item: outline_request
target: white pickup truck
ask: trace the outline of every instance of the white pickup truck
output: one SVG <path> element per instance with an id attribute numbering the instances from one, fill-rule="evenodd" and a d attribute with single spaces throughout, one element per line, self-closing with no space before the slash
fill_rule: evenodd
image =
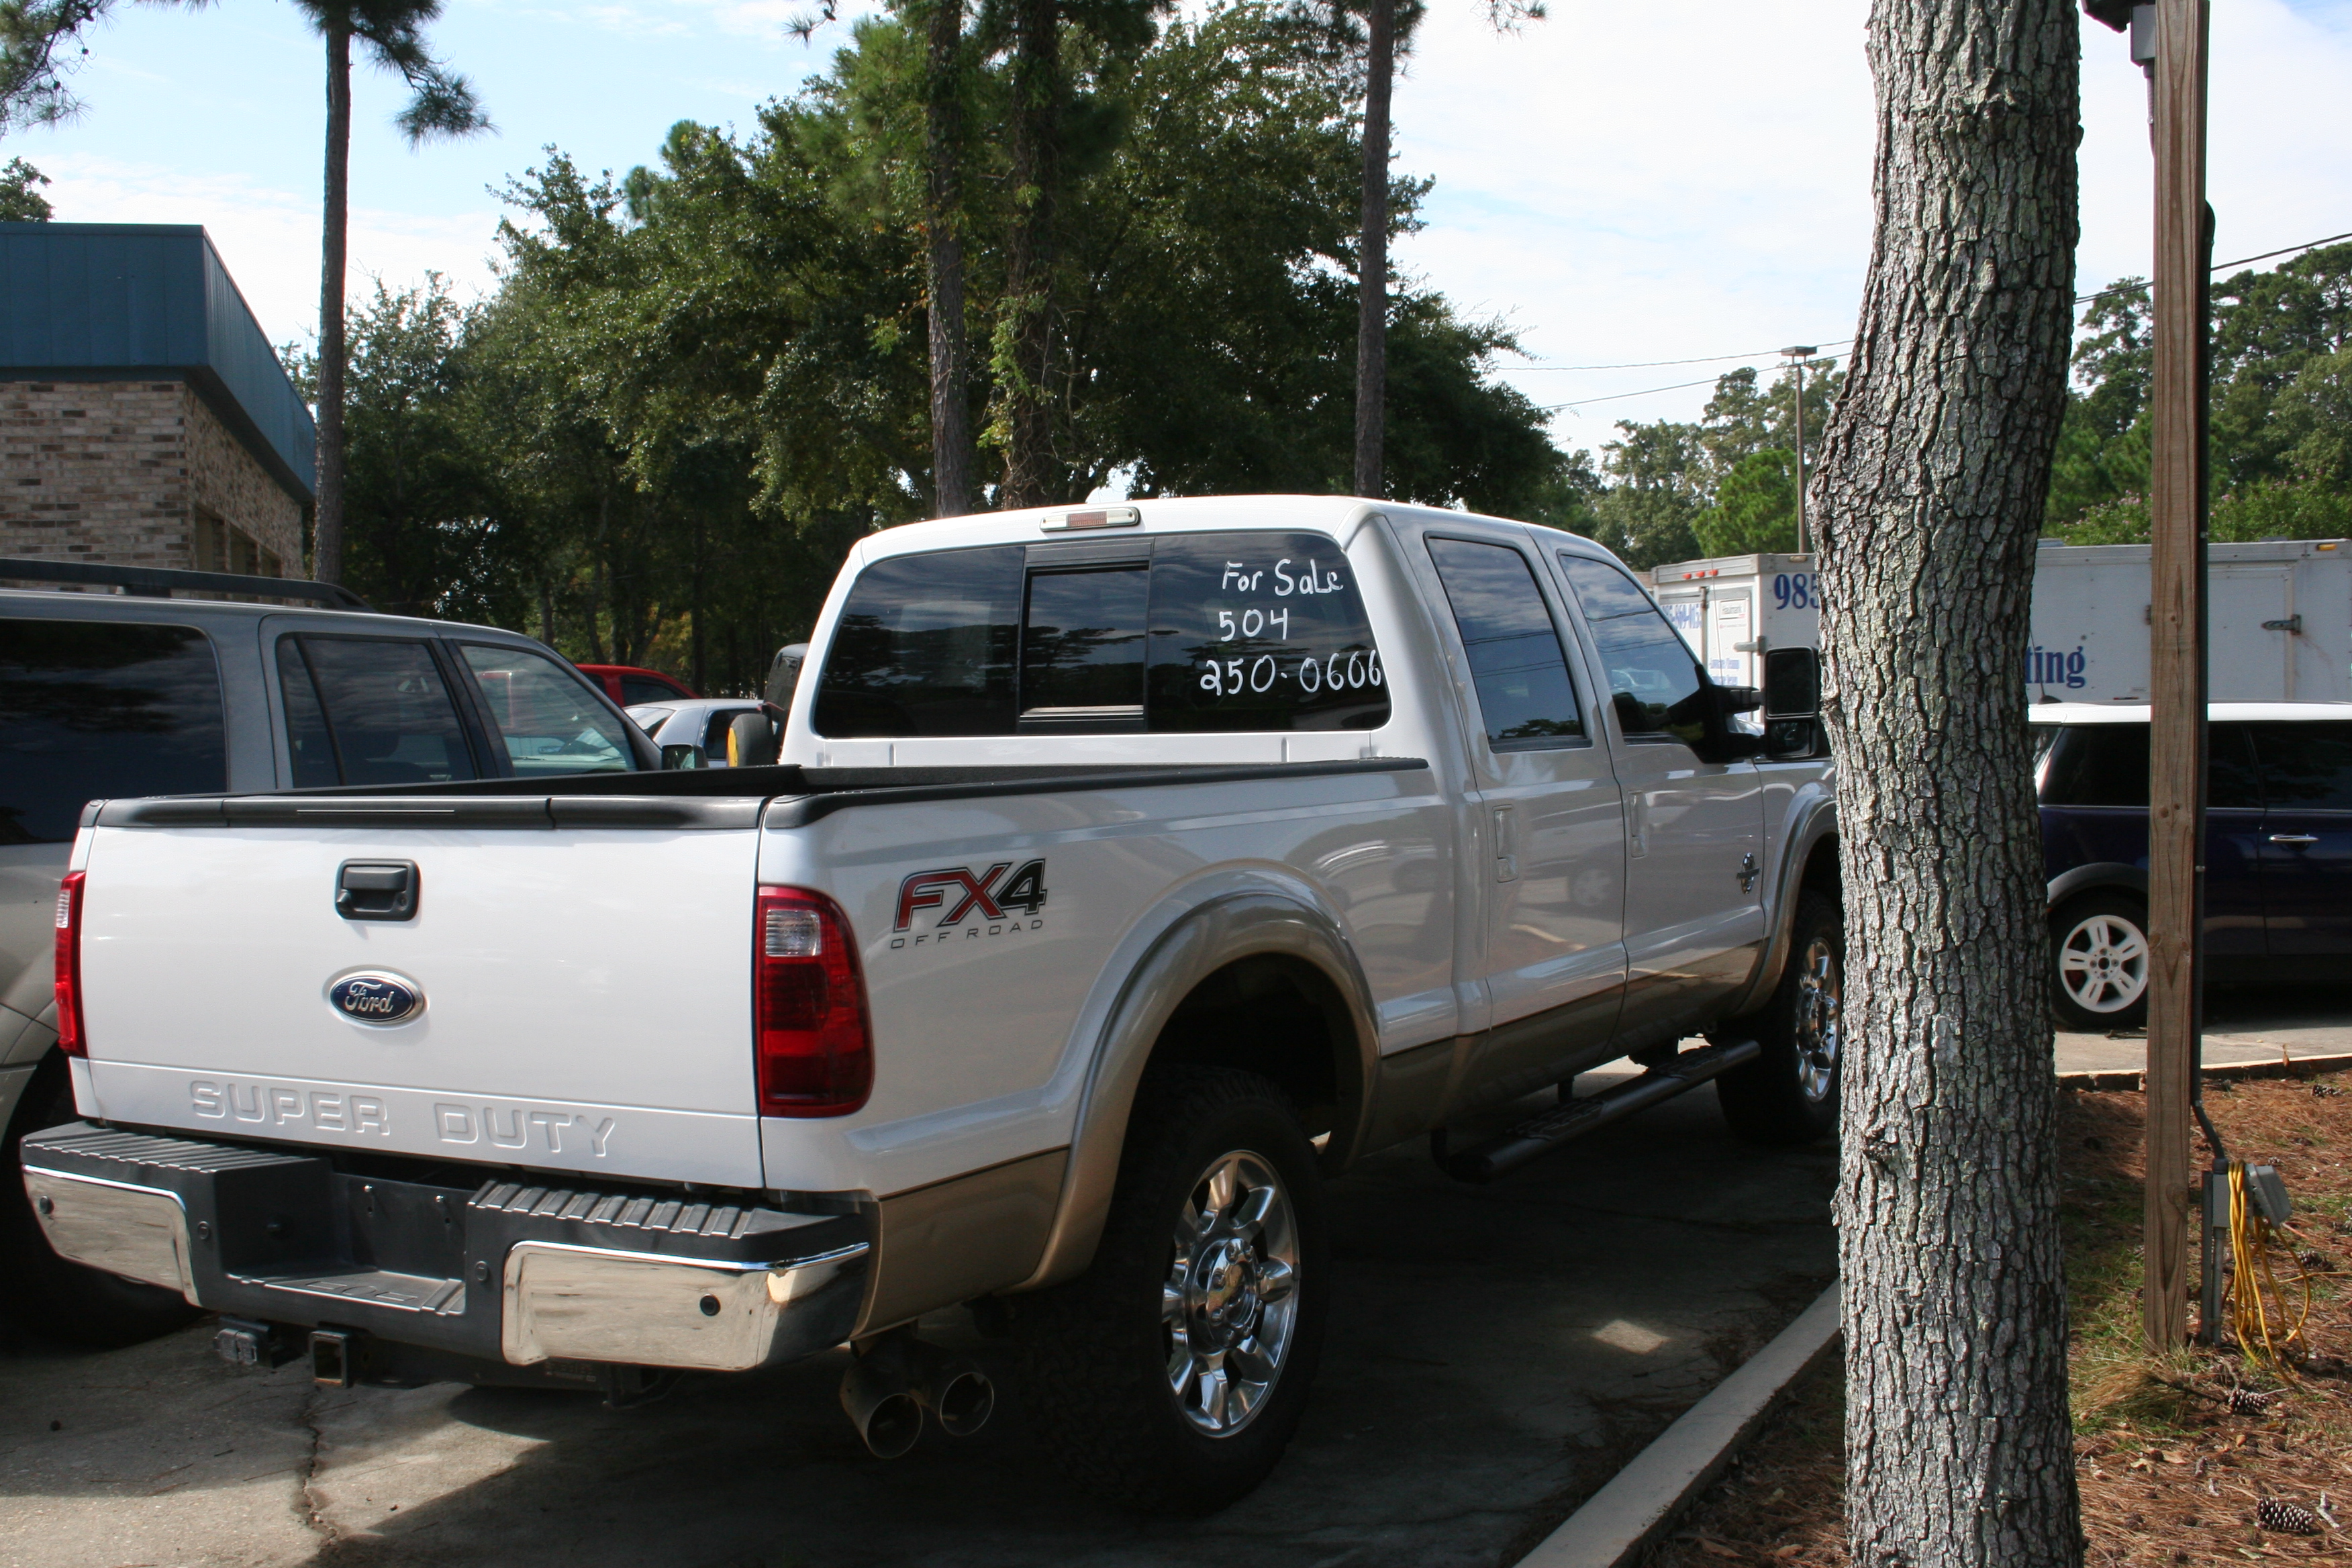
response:
<path id="1" fill-rule="evenodd" d="M 24 1180 L 57 1250 L 220 1311 L 223 1354 L 269 1363 L 305 1352 L 326 1382 L 541 1381 L 647 1396 L 683 1369 L 745 1370 L 852 1344 L 843 1401 L 877 1453 L 986 1417 L 986 1383 L 911 1333 L 919 1315 L 961 1303 L 1024 1345 L 1024 1398 L 1076 1476 L 1138 1508 L 1199 1512 L 1255 1486 L 1296 1429 L 1314 1371 L 1330 1279 L 1318 1183 L 1380 1148 L 1424 1134 L 1456 1175 L 1486 1180 L 1590 1127 L 1713 1077 L 1734 1130 L 1766 1142 L 1825 1134 L 1836 1105 L 1840 932 L 1832 800 L 1814 717 L 1810 649 L 1773 661 L 1763 692 L 1711 686 L 1642 585 L 1590 541 L 1536 526 L 1356 499 L 1182 500 L 940 521 L 877 532 L 855 548 L 819 619 L 772 763 L 738 768 L 96 803 L 86 812 L 58 909 L 59 1015 L 81 1121 L 24 1141 Z M 1497 1106 L 1630 1054 L 1647 1074 L 1494 1133 Z"/>

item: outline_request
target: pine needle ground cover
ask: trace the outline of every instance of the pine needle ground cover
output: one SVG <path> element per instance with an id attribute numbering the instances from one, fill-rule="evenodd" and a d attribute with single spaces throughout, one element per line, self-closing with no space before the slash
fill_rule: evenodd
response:
<path id="1" fill-rule="evenodd" d="M 2078 1474 L 2090 1564 L 2205 1564 L 2271 1560 L 2352 1566 L 2352 1073 L 2299 1080 L 2209 1085 L 2208 1108 L 2234 1157 L 2279 1168 L 2294 1203 L 2294 1230 L 2273 1257 L 2291 1315 L 2303 1306 L 2299 1270 L 2311 1275 L 2311 1306 L 2303 1338 L 2310 1352 L 2286 1378 L 2252 1364 L 2232 1348 L 2192 1350 L 2158 1362 L 2137 1347 L 2144 1096 L 2137 1093 L 2068 1093 L 2063 1100 L 2064 1201 L 2074 1329 L 2071 1354 Z M 1727 1563 L 1843 1565 L 1842 1380 L 1834 1368 L 1798 1390 L 1734 1467 L 1645 1557 L 1646 1568 L 1722 1568 Z"/>

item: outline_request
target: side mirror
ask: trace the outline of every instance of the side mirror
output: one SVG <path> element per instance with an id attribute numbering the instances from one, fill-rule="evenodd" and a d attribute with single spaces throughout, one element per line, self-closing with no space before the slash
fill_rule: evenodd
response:
<path id="1" fill-rule="evenodd" d="M 762 766 L 775 764 L 781 751 L 781 729 L 765 711 L 747 711 L 737 715 L 730 724 L 728 735 L 729 766 Z"/>
<path id="2" fill-rule="evenodd" d="M 705 769 L 709 765 L 704 748 L 697 744 L 671 744 L 661 747 L 661 766 L 664 771 Z"/>
<path id="3" fill-rule="evenodd" d="M 1736 715 L 1753 710 L 1760 700 L 1754 688 L 1718 686 L 1708 680 L 1694 697 L 1692 705 L 1696 708 L 1704 726 L 1703 742 L 1691 748 L 1703 762 L 1721 765 L 1756 756 L 1762 749 L 1762 737 L 1730 722 Z"/>
<path id="4" fill-rule="evenodd" d="M 1818 650 L 1811 647 L 1797 647 L 1770 649 L 1766 653 L 1761 703 L 1765 730 L 1765 754 L 1779 760 L 1795 760 L 1820 756 L 1822 745 L 1819 721 L 1820 664 Z"/>

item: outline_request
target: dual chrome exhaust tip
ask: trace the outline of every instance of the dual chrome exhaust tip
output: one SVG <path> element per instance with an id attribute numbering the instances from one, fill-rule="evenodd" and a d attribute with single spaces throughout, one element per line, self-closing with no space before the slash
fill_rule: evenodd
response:
<path id="1" fill-rule="evenodd" d="M 900 1330 L 852 1348 L 855 1358 L 840 1386 L 840 1402 L 870 1452 L 880 1458 L 896 1458 L 910 1451 L 919 1438 L 928 1415 L 949 1436 L 964 1437 L 982 1430 L 994 1411 L 995 1396 L 992 1382 L 969 1359 L 915 1339 L 911 1333 Z"/>

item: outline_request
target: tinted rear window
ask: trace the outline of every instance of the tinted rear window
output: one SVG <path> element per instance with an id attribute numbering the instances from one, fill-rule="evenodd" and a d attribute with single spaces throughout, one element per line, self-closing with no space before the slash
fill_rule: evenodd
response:
<path id="1" fill-rule="evenodd" d="M 70 842 L 83 805 L 90 799 L 221 791 L 226 788 L 225 712 L 215 655 L 204 633 L 184 626 L 35 619 L 0 619 L 0 844 Z"/>
<path id="2" fill-rule="evenodd" d="M 866 566 L 852 587 L 826 660 L 813 717 L 817 733 L 835 737 L 898 737 L 1004 734 L 1013 730 L 1015 668 L 1024 580 L 1024 548 L 1011 545 L 893 558 Z"/>
<path id="3" fill-rule="evenodd" d="M 1032 565 L 1026 547 L 1017 544 L 895 558 L 866 567 L 853 585 L 819 679 L 814 730 L 828 737 L 1006 735 L 1026 729 L 1118 729 L 1185 732 L 1375 729 L 1390 716 L 1384 675 L 1352 569 L 1329 537 L 1264 531 L 1137 537 L 1130 558 L 1086 564 L 1049 551 Z"/>
<path id="4" fill-rule="evenodd" d="M 467 781 L 479 777 L 450 691 L 426 642 L 327 636 L 289 636 L 278 641 L 278 658 L 297 788 L 336 784 L 367 785 Z"/>

